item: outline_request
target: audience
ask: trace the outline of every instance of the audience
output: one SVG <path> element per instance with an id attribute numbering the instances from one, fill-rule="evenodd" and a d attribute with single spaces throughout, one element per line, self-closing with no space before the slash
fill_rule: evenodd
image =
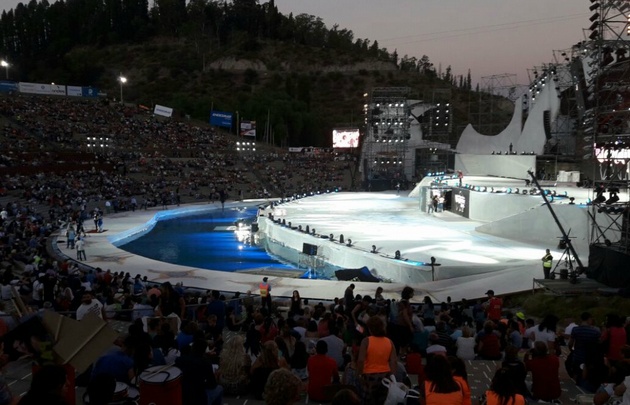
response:
<path id="1" fill-rule="evenodd" d="M 336 187 L 348 188 L 351 159 L 337 159 L 331 154 L 314 155 L 282 153 L 262 145 L 256 154 L 237 154 L 234 145 L 237 138 L 206 126 L 152 117 L 140 108 L 97 101 L 17 95 L 0 98 L 0 113 L 8 118 L 0 135 L 6 146 L 0 153 L 0 166 L 12 173 L 0 179 L 0 186 L 13 200 L 0 206 L 0 293 L 4 301 L 10 298 L 13 285 L 28 306 L 73 312 L 78 320 L 90 311 L 107 320 L 145 321 L 147 333 L 134 329 L 118 348 L 95 361 L 92 382 L 102 380 L 103 398 L 107 397 L 110 385 L 103 376 L 116 374 L 116 381 L 127 382 L 149 365 L 179 363 L 185 370 L 183 382 L 188 387 L 202 377 L 209 389 L 203 393 L 190 389 L 191 401 L 221 402 L 222 389 L 234 396 L 254 387 L 254 395 L 270 404 L 292 403 L 300 393 L 298 380 L 304 380 L 313 401 L 323 397 L 323 386 L 334 382 L 342 370 L 345 382 L 370 403 L 382 399 L 381 379 L 390 373 L 399 373 L 404 366 L 397 364 L 398 355 L 425 388 L 429 404 L 441 395 L 455 396 L 466 405 L 466 372 L 461 360 L 483 359 L 502 360 L 504 370 L 494 380 L 509 376 L 516 394 L 493 383 L 488 396 L 489 403 L 496 398 L 518 405 L 518 394 L 528 397 L 517 349 L 530 343 L 535 347 L 525 355 L 525 369 L 532 373 L 532 398 L 548 401 L 560 397 L 556 331 L 559 318 L 549 315 L 525 331 L 522 312 L 515 320 L 505 314 L 502 300 L 489 289 L 487 301 L 434 304 L 428 295 L 418 310 L 412 306 L 413 288 L 405 287 L 399 300 L 384 300 L 382 287 L 376 289 L 375 299 L 355 295 L 352 283 L 333 308 L 310 304 L 294 290 L 287 317 L 257 309 L 241 297 L 227 303 L 217 290 L 197 297 L 169 283 L 158 286 L 137 275 L 88 268 L 73 260 L 61 260 L 46 249 L 50 235 L 57 231 L 66 236 L 68 247 L 78 249 L 88 233 L 95 231 L 108 214 L 199 201 L 213 203 L 225 198 L 264 198 L 272 195 L 288 197 Z M 630 361 L 623 355 L 627 337 L 621 316 L 609 314 L 601 331 L 595 327 L 591 314 L 583 313 L 581 323 L 565 330 L 571 352 L 566 367 L 580 386 L 594 392 L 609 382 L 624 396 L 624 377 L 630 373 Z M 44 392 L 50 392 L 47 403 L 54 403 L 62 389 L 53 378 L 48 385 L 24 396 L 23 403 L 33 403 Z M 0 336 L 15 328 L 17 321 L 0 306 Z M 356 392 L 342 390 L 332 401 L 356 403 Z M 449 380 L 439 364 L 449 354 L 458 356 L 450 359 L 454 376 Z M 181 334 L 179 325 L 150 318 L 169 315 L 181 321 Z M 111 147 L 96 147 L 87 137 L 100 138 Z M 427 354 L 427 379 L 425 384 L 422 357 Z M 308 369 L 320 370 L 324 362 L 329 376 Z M 212 363 L 218 367 L 216 378 L 210 371 Z M 33 377 L 33 386 L 43 383 Z"/>

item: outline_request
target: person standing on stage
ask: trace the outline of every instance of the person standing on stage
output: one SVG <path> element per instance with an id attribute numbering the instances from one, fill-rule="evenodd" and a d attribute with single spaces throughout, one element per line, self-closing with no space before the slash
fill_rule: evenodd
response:
<path id="1" fill-rule="evenodd" d="M 546 253 L 542 258 L 542 262 L 544 275 L 544 279 L 551 279 L 551 271 L 553 259 L 553 257 L 551 254 L 549 249 L 546 249 Z"/>
<path id="2" fill-rule="evenodd" d="M 261 298 L 262 308 L 268 307 L 269 311 L 273 310 L 272 309 L 271 300 L 271 286 L 268 282 L 268 277 L 264 277 L 262 282 L 259 286 Z"/>

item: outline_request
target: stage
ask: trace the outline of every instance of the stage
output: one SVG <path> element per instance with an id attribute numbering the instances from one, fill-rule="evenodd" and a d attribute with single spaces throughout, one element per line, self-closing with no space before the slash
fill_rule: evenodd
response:
<path id="1" fill-rule="evenodd" d="M 304 242 L 318 246 L 317 257 L 342 268 L 358 268 L 366 266 L 376 275 L 390 282 L 378 283 L 356 282 L 356 293 L 373 295 L 377 285 L 384 288 L 386 297 L 397 298 L 404 284 L 416 288 L 416 301 L 429 294 L 435 301 L 443 301 L 450 296 L 453 300 L 483 298 L 487 290 L 492 289 L 500 295 L 533 289 L 535 278 L 542 278 L 542 257 L 546 248 L 550 248 L 556 263 L 564 252 L 556 248 L 560 234 L 540 196 L 528 196 L 534 207 L 491 222 L 473 220 L 451 212 L 426 213 L 418 198 L 392 192 L 368 193 L 333 192 L 302 198 L 272 206 L 272 200 L 261 200 L 252 202 L 268 208 L 260 211 L 258 238 L 271 241 L 270 248 L 273 253 L 274 245 L 302 252 Z M 179 282 L 199 288 L 256 293 L 261 276 L 257 274 L 221 272 L 169 264 L 130 254 L 114 245 L 123 238 L 150 230 L 152 221 L 219 209 L 218 204 L 194 204 L 167 211 L 157 210 L 126 212 L 107 216 L 105 220 L 106 233 L 89 235 L 86 250 L 90 266 L 148 276 L 149 280 Z M 575 205 L 569 205 L 567 200 L 553 202 L 558 215 L 575 238 L 575 246 L 584 264 L 588 261 L 587 231 L 587 207 L 578 203 L 587 200 L 589 190 L 557 185 L 557 192 L 578 196 Z M 349 281 L 286 278 L 270 276 L 275 297 L 289 297 L 294 289 L 298 289 L 302 296 L 318 299 L 341 297 Z M 503 203 L 506 196 L 485 193 L 484 197 Z M 74 252 L 61 243 L 55 244 L 66 255 L 73 258 Z M 296 229 L 300 226 L 316 230 L 317 236 Z M 429 264 L 432 256 L 438 264 L 433 275 Z M 269 213 L 276 219 L 291 224 L 292 228 L 270 220 Z M 237 208 L 243 203 L 226 203 L 226 209 Z M 344 234 L 344 244 L 339 243 L 339 235 Z M 400 260 L 394 257 L 398 249 L 401 255 Z M 487 205 L 486 210 L 495 211 L 492 205 Z M 332 234 L 333 240 L 322 238 Z M 373 244 L 378 253 L 371 253 Z"/>

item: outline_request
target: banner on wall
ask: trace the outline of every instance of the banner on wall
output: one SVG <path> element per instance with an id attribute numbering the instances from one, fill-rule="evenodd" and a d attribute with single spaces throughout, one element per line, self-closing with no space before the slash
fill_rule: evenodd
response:
<path id="1" fill-rule="evenodd" d="M 256 121 L 241 121 L 240 126 L 240 134 L 241 136 L 256 137 Z"/>
<path id="2" fill-rule="evenodd" d="M 229 112 L 215 111 L 211 111 L 210 124 L 215 126 L 231 128 L 232 124 L 233 114 Z"/>
<path id="3" fill-rule="evenodd" d="M 67 94 L 68 96 L 77 97 L 82 97 L 82 87 L 80 86 L 67 86 Z"/>
<path id="4" fill-rule="evenodd" d="M 45 84 L 39 83 L 35 83 L 21 82 L 18 84 L 18 88 L 21 93 L 31 94 L 52 95 L 59 95 L 66 96 L 66 86 L 64 85 Z"/>
<path id="5" fill-rule="evenodd" d="M 171 117 L 173 112 L 173 109 L 171 108 L 156 104 L 154 110 L 154 115 L 164 116 L 165 117 Z"/>
<path id="6" fill-rule="evenodd" d="M 455 213 L 464 217 L 469 218 L 470 202 L 470 191 L 467 189 L 463 189 L 459 188 L 457 189 L 453 189 L 452 196 L 451 207 L 451 211 Z"/>
<path id="7" fill-rule="evenodd" d="M 0 81 L 0 92 L 5 93 L 17 92 L 18 90 L 18 83 L 10 81 Z"/>

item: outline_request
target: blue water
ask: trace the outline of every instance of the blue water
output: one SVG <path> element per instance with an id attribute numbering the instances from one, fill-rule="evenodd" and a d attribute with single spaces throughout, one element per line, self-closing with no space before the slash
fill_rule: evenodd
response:
<path id="1" fill-rule="evenodd" d="M 266 252 L 264 248 L 250 243 L 249 231 L 240 235 L 242 240 L 234 229 L 239 221 L 249 225 L 256 219 L 257 207 L 248 208 L 218 210 L 198 215 L 180 217 L 158 221 L 150 232 L 118 247 L 131 253 L 156 260 L 180 265 L 229 272 L 252 269 L 265 268 L 269 270 L 292 270 L 304 272 L 303 277 L 308 277 L 309 273 L 305 268 L 299 269 L 295 265 L 284 262 Z"/>

